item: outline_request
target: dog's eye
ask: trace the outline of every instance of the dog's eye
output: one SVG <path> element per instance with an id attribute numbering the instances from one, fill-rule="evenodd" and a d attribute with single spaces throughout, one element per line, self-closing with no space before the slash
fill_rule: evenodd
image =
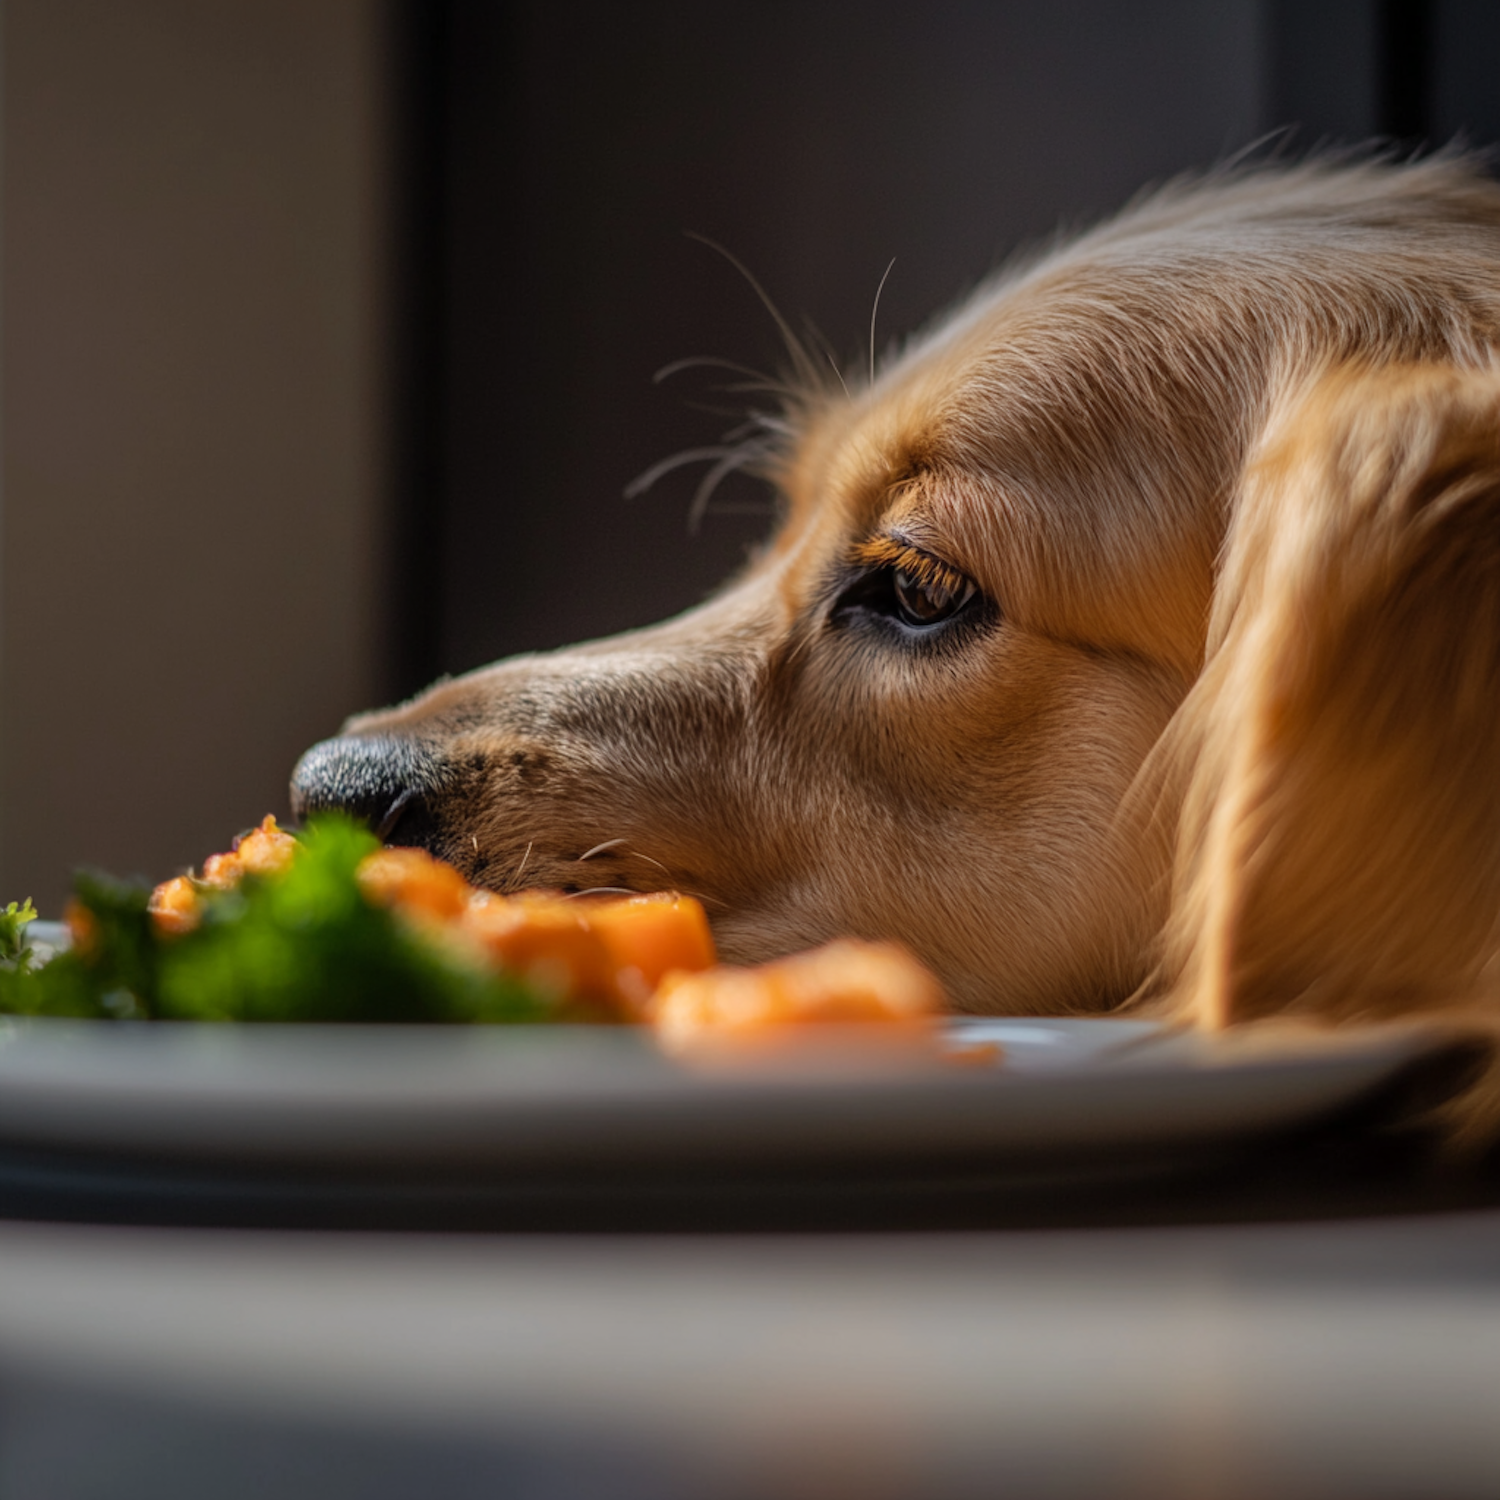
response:
<path id="1" fill-rule="evenodd" d="M 975 595 L 975 585 L 960 576 L 923 577 L 905 568 L 896 568 L 891 571 L 891 588 L 896 611 L 906 624 L 918 627 L 933 626 L 958 613 Z"/>
<path id="2" fill-rule="evenodd" d="M 881 537 L 856 548 L 850 561 L 863 571 L 846 587 L 832 610 L 835 620 L 857 612 L 885 619 L 923 635 L 971 610 L 982 598 L 976 585 L 957 569 L 929 554 L 893 538 Z"/>

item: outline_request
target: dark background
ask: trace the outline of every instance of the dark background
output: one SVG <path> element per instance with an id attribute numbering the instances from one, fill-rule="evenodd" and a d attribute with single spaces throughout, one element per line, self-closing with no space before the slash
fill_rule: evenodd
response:
<path id="1" fill-rule="evenodd" d="M 715 441 L 736 401 L 712 372 L 689 371 L 653 387 L 652 372 L 680 357 L 709 353 L 766 369 L 779 361 L 774 327 L 737 271 L 683 231 L 709 236 L 744 262 L 794 323 L 812 320 L 847 367 L 864 368 L 870 303 L 887 263 L 896 260 L 880 306 L 881 347 L 944 308 L 1017 246 L 1115 209 L 1146 183 L 1212 164 L 1264 137 L 1263 152 L 1383 137 L 1409 150 L 1456 135 L 1487 142 L 1500 132 L 1494 62 L 1500 59 L 1500 8 L 1477 0 L 1242 0 L 1061 0 L 1044 6 L 941 0 L 919 6 L 861 3 L 494 4 L 452 0 L 399 10 L 406 259 L 400 498 L 390 668 L 395 692 L 502 655 L 637 626 L 695 603 L 729 572 L 765 527 L 765 498 L 752 479 L 730 478 L 696 536 L 685 521 L 702 465 L 677 471 L 640 499 L 622 499 L 626 482 L 665 455 Z"/>

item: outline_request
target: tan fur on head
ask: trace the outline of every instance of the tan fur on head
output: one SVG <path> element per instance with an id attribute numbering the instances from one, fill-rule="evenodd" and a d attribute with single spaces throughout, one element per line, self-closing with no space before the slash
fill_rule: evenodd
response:
<path id="1" fill-rule="evenodd" d="M 786 500 L 782 530 L 717 600 L 652 630 L 489 668 L 360 721 L 298 781 L 304 806 L 338 797 L 339 766 L 367 765 L 359 746 L 379 742 L 422 769 L 423 839 L 479 882 L 683 888 L 705 898 L 727 958 L 755 960 L 842 934 L 903 939 L 937 971 L 961 1010 L 1106 1011 L 1145 984 L 1160 1006 L 1212 1026 L 1281 1014 L 1338 1020 L 1491 1007 L 1500 903 L 1500 375 L 1500 187 L 1455 156 L 1411 164 L 1317 162 L 1173 185 L 1092 232 L 996 279 L 892 360 L 864 390 L 805 389 L 756 441 Z M 950 611 L 930 627 L 900 600 Z"/>

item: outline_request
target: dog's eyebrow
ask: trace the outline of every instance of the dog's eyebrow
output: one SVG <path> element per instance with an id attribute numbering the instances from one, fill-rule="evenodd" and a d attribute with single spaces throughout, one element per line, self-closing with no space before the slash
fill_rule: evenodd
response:
<path id="1" fill-rule="evenodd" d="M 869 569 L 897 567 L 927 587 L 959 592 L 967 585 L 968 579 L 959 570 L 900 538 L 886 535 L 875 537 L 858 545 L 852 550 L 851 560 L 857 566 Z"/>

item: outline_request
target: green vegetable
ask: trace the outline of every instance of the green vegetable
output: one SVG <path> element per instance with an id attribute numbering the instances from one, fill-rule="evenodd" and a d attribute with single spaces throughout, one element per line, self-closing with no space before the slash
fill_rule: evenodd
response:
<path id="1" fill-rule="evenodd" d="M 24 930 L 27 925 L 38 917 L 29 897 L 22 903 L 10 902 L 0 914 L 0 962 L 15 968 L 29 967 L 30 955 Z"/>
<path id="2" fill-rule="evenodd" d="M 0 1011 L 29 1015 L 222 1021 L 524 1022 L 555 1018 L 553 1005 L 520 980 L 481 969 L 387 908 L 365 900 L 356 879 L 357 864 L 379 844 L 363 826 L 333 814 L 312 822 L 288 871 L 270 878 L 247 876 L 235 890 L 205 894 L 200 924 L 180 937 L 159 936 L 148 913 L 149 888 L 85 872 L 74 883 L 85 939 L 41 968 L 0 969 Z M 12 906 L 7 913 L 18 925 L 29 918 Z"/>

